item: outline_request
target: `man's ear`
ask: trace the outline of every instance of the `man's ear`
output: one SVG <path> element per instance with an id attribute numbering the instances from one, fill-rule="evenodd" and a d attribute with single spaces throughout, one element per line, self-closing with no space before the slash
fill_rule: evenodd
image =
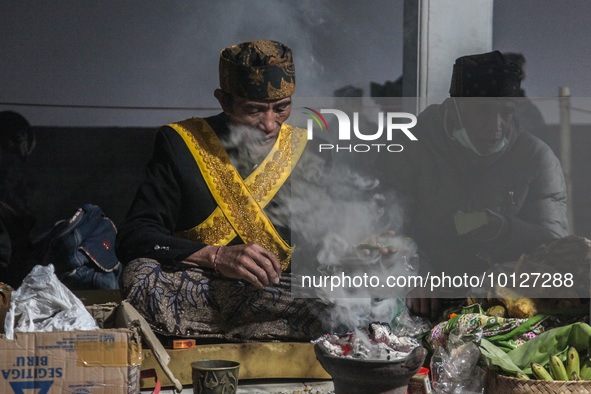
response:
<path id="1" fill-rule="evenodd" d="M 225 92 L 220 89 L 215 89 L 214 94 L 215 98 L 217 99 L 221 106 L 223 111 L 226 115 L 230 115 L 232 111 L 231 104 L 231 97 Z"/>

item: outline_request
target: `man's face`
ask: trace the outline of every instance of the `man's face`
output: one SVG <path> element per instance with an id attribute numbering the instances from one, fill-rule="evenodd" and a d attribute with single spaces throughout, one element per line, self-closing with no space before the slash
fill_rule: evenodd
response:
<path id="1" fill-rule="evenodd" d="M 241 97 L 233 96 L 229 107 L 223 110 L 229 115 L 231 123 L 235 125 L 242 125 L 254 128 L 263 132 L 262 145 L 272 144 L 277 138 L 283 122 L 287 120 L 291 112 L 291 97 L 281 99 L 272 101 L 265 101 L 249 100 Z"/>
<path id="2" fill-rule="evenodd" d="M 494 152 L 504 138 L 509 138 L 509 133 L 512 127 L 515 104 L 513 100 L 509 99 L 473 98 L 462 98 L 457 101 L 458 109 L 463 127 L 465 128 L 471 142 L 480 154 L 486 155 Z"/>

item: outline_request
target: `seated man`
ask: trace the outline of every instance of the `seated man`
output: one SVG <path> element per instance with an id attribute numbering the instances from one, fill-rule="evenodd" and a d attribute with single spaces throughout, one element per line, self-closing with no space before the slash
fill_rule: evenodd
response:
<path id="1" fill-rule="evenodd" d="M 219 70 L 220 86 L 214 93 L 223 110 L 221 114 L 204 119 L 193 118 L 162 127 L 156 137 L 153 157 L 124 223 L 119 228 L 116 253 L 126 266 L 122 275 L 122 293 L 144 316 L 159 333 L 238 341 L 245 340 L 308 340 L 322 331 L 319 316 L 325 305 L 315 300 L 293 299 L 290 293 L 289 271 L 291 254 L 288 199 L 290 195 L 288 178 L 303 152 L 307 141 L 305 131 L 284 124 L 291 112 L 291 96 L 295 88 L 295 71 L 290 49 L 281 43 L 263 40 L 242 43 L 221 51 Z"/>
<path id="2" fill-rule="evenodd" d="M 429 262 L 431 274 L 443 271 L 449 275 L 457 275 L 482 273 L 496 263 L 517 260 L 522 253 L 529 252 L 541 244 L 568 235 L 565 180 L 559 161 L 548 146 L 537 138 L 521 130 L 514 117 L 515 98 L 520 92 L 519 68 L 515 65 L 506 61 L 499 51 L 462 57 L 455 62 L 450 92 L 451 97 L 440 104 L 430 106 L 419 115 L 417 125 L 412 130 L 418 141 L 406 145 L 403 152 L 393 155 L 383 155 L 379 168 L 385 169 L 381 182 L 396 189 L 405 204 L 405 232 L 416 241 L 423 262 Z M 437 318 L 437 298 L 425 298 L 427 293 L 416 290 L 408 301 L 413 312 Z"/>

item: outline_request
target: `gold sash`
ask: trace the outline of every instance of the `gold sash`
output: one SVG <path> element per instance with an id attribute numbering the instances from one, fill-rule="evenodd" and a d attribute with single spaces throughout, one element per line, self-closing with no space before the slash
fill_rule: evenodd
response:
<path id="1" fill-rule="evenodd" d="M 231 163 L 228 155 L 215 133 L 204 119 L 192 118 L 169 126 L 176 130 L 186 143 L 197 163 L 207 185 L 218 205 L 212 214 L 202 223 L 192 229 L 176 233 L 175 236 L 211 245 L 226 245 L 239 234 L 244 243 L 256 242 L 277 256 L 284 270 L 288 268 L 291 256 L 291 247 L 281 238 L 263 210 L 290 175 L 292 167 L 299 159 L 307 142 L 305 130 L 296 128 L 283 124 L 277 140 L 270 152 L 260 165 L 244 181 Z"/>

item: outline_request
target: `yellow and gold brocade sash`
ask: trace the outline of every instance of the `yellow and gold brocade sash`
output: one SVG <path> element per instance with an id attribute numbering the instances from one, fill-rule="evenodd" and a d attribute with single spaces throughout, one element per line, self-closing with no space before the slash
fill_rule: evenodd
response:
<path id="1" fill-rule="evenodd" d="M 296 164 L 302 154 L 307 141 L 305 130 L 296 128 L 283 124 L 277 140 L 266 158 L 244 181 L 231 163 L 228 155 L 214 131 L 204 119 L 192 118 L 184 121 L 169 125 L 182 137 L 193 156 L 218 206 L 206 220 L 192 229 L 175 233 L 175 236 L 211 245 L 226 245 L 239 235 L 244 243 L 256 242 L 277 256 L 284 270 L 290 266 L 291 248 L 279 235 L 263 209 L 272 199 L 291 173 L 292 165 Z"/>

